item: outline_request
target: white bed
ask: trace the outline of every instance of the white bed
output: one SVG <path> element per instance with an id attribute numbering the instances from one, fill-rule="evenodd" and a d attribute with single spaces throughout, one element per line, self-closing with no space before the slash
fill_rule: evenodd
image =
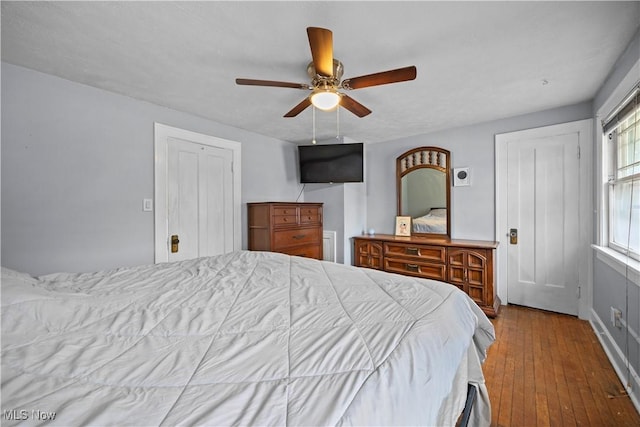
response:
<path id="1" fill-rule="evenodd" d="M 473 407 L 472 425 L 489 425 L 490 408 L 481 368 L 486 349 L 495 338 L 492 325 L 477 306 L 458 288 L 439 282 L 274 253 L 241 251 L 221 256 L 86 274 L 60 273 L 37 278 L 2 268 L 2 397 L 3 425 L 40 424 L 38 417 L 56 415 L 46 425 L 219 425 L 440 425 L 454 425 L 464 406 L 468 382 L 477 385 L 478 399 Z"/>
<path id="2" fill-rule="evenodd" d="M 425 215 L 412 219 L 413 229 L 414 232 L 425 233 L 447 233 L 447 226 L 446 209 L 442 208 L 433 208 Z"/>

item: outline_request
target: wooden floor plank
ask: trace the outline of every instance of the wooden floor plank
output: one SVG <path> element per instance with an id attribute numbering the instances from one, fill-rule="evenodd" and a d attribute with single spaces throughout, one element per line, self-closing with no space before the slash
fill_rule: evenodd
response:
<path id="1" fill-rule="evenodd" d="M 566 349 L 565 334 L 557 318 L 554 317 L 552 329 L 556 342 L 557 350 L 553 352 L 553 360 L 552 367 L 554 372 L 555 384 L 557 392 L 557 396 L 561 412 L 561 425 L 571 427 L 576 426 L 569 387 L 565 374 L 565 370 L 570 362 L 570 355 Z"/>
<path id="2" fill-rule="evenodd" d="M 537 425 L 551 425 L 548 401 L 548 397 L 546 391 L 545 372 L 547 371 L 544 358 L 548 348 L 543 343 L 543 338 L 546 334 L 540 324 L 540 320 L 532 315 L 528 319 L 531 325 L 532 331 L 532 338 L 534 365 L 535 397 L 535 406 L 528 409 L 532 414 L 530 418 L 535 418 Z"/>
<path id="3" fill-rule="evenodd" d="M 640 426 L 640 415 L 632 404 L 589 323 L 575 317 L 522 307 L 510 305 L 501 307 L 500 315 L 492 321 L 496 330 L 496 342 L 491 346 L 483 369 L 492 406 L 492 427 L 523 426 L 609 426 L 613 427 Z"/>

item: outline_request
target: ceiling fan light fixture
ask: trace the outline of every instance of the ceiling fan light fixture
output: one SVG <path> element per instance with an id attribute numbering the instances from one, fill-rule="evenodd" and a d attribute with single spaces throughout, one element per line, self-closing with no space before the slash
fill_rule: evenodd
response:
<path id="1" fill-rule="evenodd" d="M 310 97 L 310 100 L 314 107 L 326 111 L 336 108 L 340 101 L 340 95 L 335 91 L 329 89 L 325 90 L 323 89 L 314 91 Z"/>
<path id="2" fill-rule="evenodd" d="M 295 117 L 310 106 L 326 111 L 339 111 L 338 106 L 343 108 L 361 118 L 371 113 L 369 109 L 352 98 L 342 91 L 408 81 L 416 79 L 417 71 L 415 66 L 411 66 L 354 77 L 342 80 L 344 68 L 342 63 L 333 56 L 333 36 L 330 30 L 318 27 L 308 27 L 307 32 L 312 60 L 307 66 L 307 73 L 312 84 L 305 84 L 279 81 L 236 78 L 236 84 L 242 85 L 291 88 L 312 91 L 310 96 L 306 94 L 304 99 L 282 117 L 288 118 Z"/>

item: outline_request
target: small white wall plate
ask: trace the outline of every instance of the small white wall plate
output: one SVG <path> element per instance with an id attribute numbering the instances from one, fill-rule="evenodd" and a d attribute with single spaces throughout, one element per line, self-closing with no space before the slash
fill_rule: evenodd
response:
<path id="1" fill-rule="evenodd" d="M 453 186 L 470 186 L 470 173 L 468 167 L 462 167 L 460 168 L 453 168 Z"/>

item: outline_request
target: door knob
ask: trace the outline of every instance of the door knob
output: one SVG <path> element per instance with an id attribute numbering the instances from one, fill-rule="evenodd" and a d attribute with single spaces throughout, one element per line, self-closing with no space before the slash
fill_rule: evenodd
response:
<path id="1" fill-rule="evenodd" d="M 511 244 L 517 244 L 518 232 L 518 230 L 514 228 L 512 228 L 509 233 L 510 243 Z"/>
<path id="2" fill-rule="evenodd" d="M 171 253 L 177 253 L 179 249 L 179 240 L 178 235 L 172 235 L 171 238 Z"/>

